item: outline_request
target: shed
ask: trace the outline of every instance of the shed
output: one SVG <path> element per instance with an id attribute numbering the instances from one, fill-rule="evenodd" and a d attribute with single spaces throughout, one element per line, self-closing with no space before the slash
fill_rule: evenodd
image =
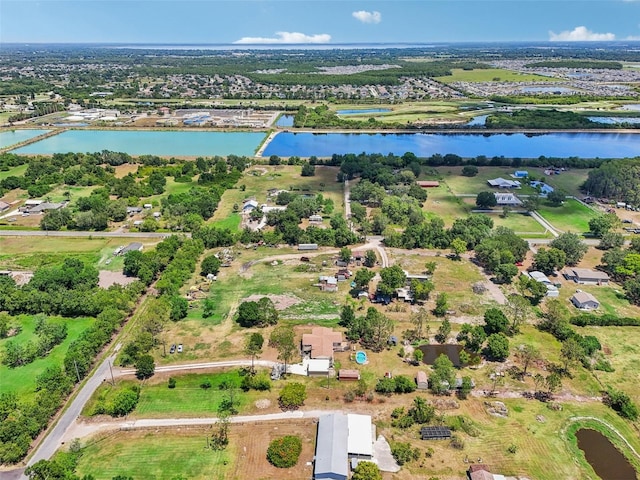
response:
<path id="1" fill-rule="evenodd" d="M 309 217 L 309 221 L 313 223 L 321 223 L 323 220 L 321 215 L 314 214 L 316 215 L 312 215 Z"/>
<path id="2" fill-rule="evenodd" d="M 139 242 L 132 242 L 121 250 L 120 251 L 120 255 L 124 255 L 129 252 L 134 251 L 142 251 L 143 247 L 143 244 Z"/>
<path id="3" fill-rule="evenodd" d="M 515 171 L 513 175 L 514 178 L 524 178 L 529 176 L 528 171 L 524 171 L 518 170 L 519 171 Z"/>
<path id="4" fill-rule="evenodd" d="M 594 310 L 599 308 L 600 304 L 598 300 L 594 296 L 587 292 L 578 291 L 571 297 L 571 301 L 577 308 L 585 310 Z"/>
<path id="5" fill-rule="evenodd" d="M 417 385 L 417 389 L 422 390 L 426 390 L 429 388 L 427 374 L 423 371 L 419 371 L 416 373 L 415 380 Z"/>
<path id="6" fill-rule="evenodd" d="M 338 375 L 338 379 L 341 381 L 356 381 L 360 380 L 360 374 L 359 370 L 353 369 L 340 369 Z"/>
<path id="7" fill-rule="evenodd" d="M 11 205 L 3 201 L 0 201 L 0 212 L 4 211 L 8 209 L 9 209 L 10 206 Z"/>
<path id="8" fill-rule="evenodd" d="M 307 251 L 318 250 L 318 244 L 312 243 L 314 244 L 299 244 L 298 246 L 298 250 L 303 251 Z"/>
<path id="9" fill-rule="evenodd" d="M 330 359 L 326 358 L 320 359 L 304 359 L 302 364 L 306 365 L 306 371 L 308 376 L 328 376 L 331 363 Z"/>
<path id="10" fill-rule="evenodd" d="M 324 415 L 319 417 L 317 435 L 313 478 L 316 480 L 346 480 L 348 477 L 348 454 L 347 450 L 348 440 L 348 426 L 346 416 L 340 412 L 335 414 Z"/>
<path id="11" fill-rule="evenodd" d="M 605 272 L 584 268 L 567 268 L 562 272 L 566 279 L 572 280 L 576 283 L 584 284 L 603 285 L 607 285 L 609 282 L 609 276 Z"/>
<path id="12" fill-rule="evenodd" d="M 419 187 L 424 188 L 435 188 L 440 186 L 439 182 L 437 181 L 416 181 L 416 183 Z"/>

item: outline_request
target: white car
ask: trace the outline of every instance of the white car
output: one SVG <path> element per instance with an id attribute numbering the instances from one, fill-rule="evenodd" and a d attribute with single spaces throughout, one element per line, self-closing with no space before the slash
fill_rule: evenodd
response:
<path id="1" fill-rule="evenodd" d="M 183 351 L 183 345 L 181 344 L 179 344 L 177 348 L 177 352 L 180 353 L 184 352 Z"/>

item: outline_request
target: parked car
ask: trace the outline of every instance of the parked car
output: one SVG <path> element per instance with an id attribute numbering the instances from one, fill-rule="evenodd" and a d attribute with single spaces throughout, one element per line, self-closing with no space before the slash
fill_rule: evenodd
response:
<path id="1" fill-rule="evenodd" d="M 176 345 L 174 344 L 172 344 L 170 348 L 169 354 L 174 354 L 176 350 Z"/>
<path id="2" fill-rule="evenodd" d="M 183 351 L 183 345 L 181 344 L 179 344 L 177 348 L 177 352 L 180 353 L 184 352 Z"/>

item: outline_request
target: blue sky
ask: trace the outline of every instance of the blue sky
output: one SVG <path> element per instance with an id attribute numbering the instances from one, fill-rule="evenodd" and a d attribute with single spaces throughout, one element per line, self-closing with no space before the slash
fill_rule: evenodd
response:
<path id="1" fill-rule="evenodd" d="M 438 42 L 586 40 L 640 40 L 640 0 L 378 0 L 356 1 L 329 0 L 10 0 L 0 0 L 0 43 L 21 42 L 82 42 L 187 44 L 192 43 L 298 43 Z"/>

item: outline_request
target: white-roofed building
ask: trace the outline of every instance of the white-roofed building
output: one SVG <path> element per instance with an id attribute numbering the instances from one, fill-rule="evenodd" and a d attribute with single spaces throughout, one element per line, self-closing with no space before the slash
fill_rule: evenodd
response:
<path id="1" fill-rule="evenodd" d="M 513 193 L 508 193 L 496 192 L 494 194 L 498 206 L 518 206 L 522 205 L 522 201 Z"/>
<path id="2" fill-rule="evenodd" d="M 373 427 L 370 415 L 351 414 L 347 414 L 348 432 L 348 455 L 350 458 L 367 459 L 371 459 L 373 455 Z"/>
<path id="3" fill-rule="evenodd" d="M 500 188 L 521 188 L 521 182 L 516 180 L 510 180 L 500 177 L 488 180 L 487 182 L 491 187 Z"/>

